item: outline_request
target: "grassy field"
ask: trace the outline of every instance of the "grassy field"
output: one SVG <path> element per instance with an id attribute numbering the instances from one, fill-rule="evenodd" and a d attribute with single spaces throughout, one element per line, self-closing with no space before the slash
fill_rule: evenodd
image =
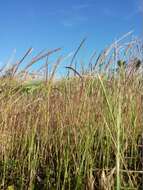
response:
<path id="1" fill-rule="evenodd" d="M 59 63 L 59 58 L 50 75 L 46 72 L 43 81 L 32 83 L 25 81 L 24 77 L 19 79 L 18 72 L 18 68 L 25 57 L 29 54 L 30 50 L 27 51 L 24 57 L 7 72 L 3 70 L 4 73 L 0 80 L 0 188 L 11 190 L 49 190 L 74 190 L 111 190 L 117 189 L 134 190 L 142 189 L 143 173 L 143 96 L 143 79 L 141 69 L 140 52 L 142 51 L 138 42 L 132 43 L 130 42 L 120 55 L 117 51 L 117 44 L 115 43 L 103 52 L 100 56 L 93 60 L 93 56 L 91 57 L 88 68 L 79 73 L 73 65 L 74 59 L 67 68 L 69 74 L 60 80 L 54 80 L 56 68 Z M 45 54 L 35 58 L 25 69 L 31 66 L 34 62 L 50 54 Z M 82 42 L 73 57 L 74 58 L 82 44 Z M 48 65 L 46 61 L 45 65 L 46 69 Z M 116 71 L 112 71 L 116 65 Z M 69 75 L 73 72 L 74 76 Z M 122 60 L 118 61 L 121 56 Z"/>

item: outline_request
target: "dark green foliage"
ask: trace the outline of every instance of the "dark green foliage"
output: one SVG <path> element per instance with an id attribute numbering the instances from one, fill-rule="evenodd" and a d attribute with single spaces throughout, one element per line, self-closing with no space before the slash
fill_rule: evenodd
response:
<path id="1" fill-rule="evenodd" d="M 118 60 L 118 62 L 117 63 L 119 68 L 127 66 L 126 65 L 126 61 L 122 60 Z"/>

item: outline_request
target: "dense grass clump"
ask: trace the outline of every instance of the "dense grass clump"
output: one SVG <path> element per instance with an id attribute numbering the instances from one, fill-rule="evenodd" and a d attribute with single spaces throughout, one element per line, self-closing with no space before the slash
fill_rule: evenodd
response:
<path id="1" fill-rule="evenodd" d="M 104 72 L 95 74 L 86 71 L 85 74 L 80 74 L 70 65 L 68 69 L 73 70 L 78 77 L 66 77 L 57 81 L 53 80 L 54 68 L 51 77 L 46 77 L 46 81 L 36 82 L 33 84 L 23 82 L 23 80 L 19 80 L 13 75 L 5 77 L 1 77 L 0 82 L 0 158 L 0 181 L 1 189 L 19 189 L 23 190 L 28 189 L 50 189 L 75 189 L 79 190 L 86 189 L 92 190 L 97 189 L 142 189 L 143 161 L 142 137 L 143 129 L 143 91 L 142 74 L 135 68 L 133 63 L 131 63 L 132 67 L 127 68 L 121 63 L 116 72 L 108 74 Z"/>

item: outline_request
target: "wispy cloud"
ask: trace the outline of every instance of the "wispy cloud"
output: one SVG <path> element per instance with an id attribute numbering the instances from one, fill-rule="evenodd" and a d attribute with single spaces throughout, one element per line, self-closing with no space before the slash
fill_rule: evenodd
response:
<path id="1" fill-rule="evenodd" d="M 91 7 L 93 5 L 89 3 L 84 3 L 82 4 L 77 4 L 70 6 L 72 7 L 68 7 L 65 9 L 61 8 L 57 10 L 50 11 L 49 14 L 51 16 L 58 16 L 60 21 L 59 22 L 65 27 L 73 27 L 84 23 L 88 20 L 88 16 L 86 15 L 85 14 L 85 10 Z"/>
<path id="2" fill-rule="evenodd" d="M 102 12 L 103 15 L 109 17 L 115 17 L 116 15 L 115 10 L 114 12 L 111 8 L 107 7 L 103 7 Z"/>
<path id="3" fill-rule="evenodd" d="M 89 8 L 91 7 L 91 4 L 89 3 L 85 3 L 87 4 L 77 4 L 72 6 L 72 9 L 77 11 Z"/>
<path id="4" fill-rule="evenodd" d="M 139 3 L 138 7 L 138 11 L 139 13 L 143 13 L 143 0 L 140 0 Z"/>
<path id="5" fill-rule="evenodd" d="M 139 11 L 137 9 L 127 14 L 124 18 L 124 20 L 128 21 L 132 19 L 134 18 L 132 17 L 135 17 L 138 13 L 139 15 Z"/>
<path id="6" fill-rule="evenodd" d="M 67 28 L 73 27 L 75 23 L 68 20 L 62 20 L 61 23 L 64 27 L 69 27 Z"/>
<path id="7" fill-rule="evenodd" d="M 143 14 L 143 0 L 135 0 L 134 3 L 134 8 L 127 14 L 126 15 L 124 18 L 124 20 L 128 21 L 132 19 L 136 16 L 138 16 L 142 14 Z"/>
<path id="8" fill-rule="evenodd" d="M 88 19 L 88 18 L 84 16 L 74 16 L 74 17 L 66 19 L 63 19 L 61 22 L 61 24 L 65 27 L 73 27 L 84 23 L 89 20 Z"/>
<path id="9" fill-rule="evenodd" d="M 74 15 L 72 14 L 77 14 L 79 12 L 83 12 L 81 11 L 91 7 L 92 5 L 88 3 L 89 4 L 76 4 L 70 7 L 55 9 L 57 10 L 52 10 L 47 13 L 52 16 L 53 15 L 67 16 L 71 14 Z"/>

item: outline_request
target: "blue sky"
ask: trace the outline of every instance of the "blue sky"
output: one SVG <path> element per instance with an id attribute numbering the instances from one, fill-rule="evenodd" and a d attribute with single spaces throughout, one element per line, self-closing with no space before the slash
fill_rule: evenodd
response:
<path id="1" fill-rule="evenodd" d="M 100 50 L 112 42 L 116 38 L 133 29 L 136 36 L 137 35 L 142 35 L 142 23 L 143 5 L 142 0 L 71 0 L 1 0 L 0 3 L 0 64 L 7 61 L 15 48 L 17 56 L 23 55 L 26 49 L 32 46 L 35 53 L 43 49 L 50 49 L 60 47 L 62 47 L 64 54 L 71 52 L 76 48 L 84 37 L 87 37 L 86 45 L 81 54 L 85 56 L 92 53 L 94 49 Z"/>

